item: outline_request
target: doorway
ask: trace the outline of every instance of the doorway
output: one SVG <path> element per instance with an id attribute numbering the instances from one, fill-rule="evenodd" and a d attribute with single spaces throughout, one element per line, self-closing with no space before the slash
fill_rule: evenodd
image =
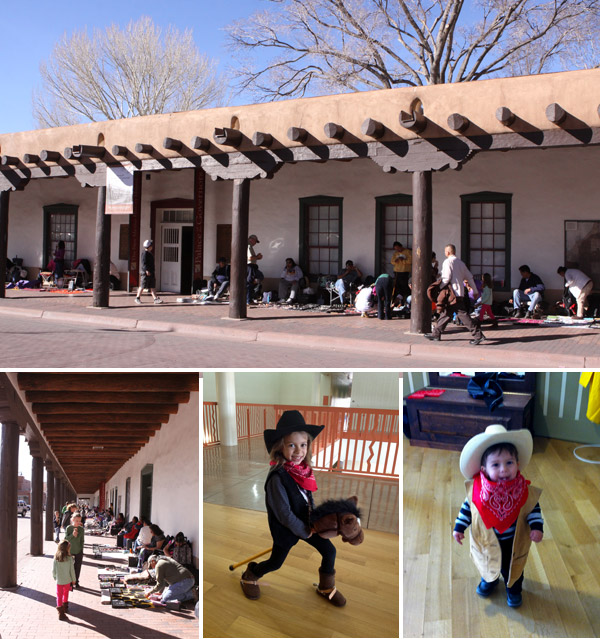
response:
<path id="1" fill-rule="evenodd" d="M 140 495 L 140 515 L 144 517 L 151 522 L 152 498 L 153 464 L 148 464 L 141 469 Z"/>
<path id="2" fill-rule="evenodd" d="M 160 213 L 160 247 L 157 253 L 157 265 L 160 269 L 160 279 L 159 290 L 169 292 L 190 294 L 192 288 L 193 272 L 193 209 L 163 209 Z"/>

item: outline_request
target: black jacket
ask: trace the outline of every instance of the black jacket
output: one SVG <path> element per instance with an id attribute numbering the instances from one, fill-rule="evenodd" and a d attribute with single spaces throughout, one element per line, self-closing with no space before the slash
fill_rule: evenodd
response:
<path id="1" fill-rule="evenodd" d="M 297 484 L 282 466 L 277 469 L 270 471 L 265 482 L 265 492 L 269 483 L 276 475 L 285 491 L 291 512 L 308 527 L 309 525 L 310 509 L 314 507 L 314 503 L 312 497 L 312 493 L 308 491 L 309 505 L 302 495 Z M 296 544 L 300 537 L 280 522 L 267 499 L 266 504 L 268 516 L 269 527 L 275 544 L 290 548 Z"/>

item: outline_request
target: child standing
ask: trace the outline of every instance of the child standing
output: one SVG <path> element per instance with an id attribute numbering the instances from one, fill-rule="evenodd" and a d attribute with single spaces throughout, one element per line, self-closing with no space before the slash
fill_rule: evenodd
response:
<path id="1" fill-rule="evenodd" d="M 73 558 L 70 554 L 70 545 L 68 541 L 64 540 L 58 544 L 56 553 L 54 559 L 52 573 L 54 579 L 57 583 L 57 607 L 59 619 L 64 621 L 68 620 L 66 613 L 68 610 L 68 597 L 71 585 L 76 583 L 76 579 Z"/>
<path id="2" fill-rule="evenodd" d="M 461 546 L 466 528 L 471 525 L 470 549 L 472 558 L 481 575 L 481 581 L 476 590 L 477 594 L 483 597 L 489 596 L 498 583 L 501 573 L 505 581 L 508 606 L 517 607 L 522 603 L 523 572 L 532 540 L 536 544 L 543 539 L 543 520 L 538 500 L 542 490 L 532 486 L 519 472 L 530 462 L 533 445 L 531 433 L 527 430 L 507 431 L 504 426 L 496 424 L 487 427 L 485 431 L 471 438 L 462 450 L 460 458 L 460 470 L 466 478 L 467 497 L 456 519 L 453 536 Z"/>
<path id="3" fill-rule="evenodd" d="M 79 580 L 83 558 L 84 538 L 84 528 L 82 524 L 81 516 L 79 512 L 74 512 L 71 518 L 71 525 L 67 526 L 64 539 L 70 543 L 71 547 L 71 553 L 73 557 L 76 579 L 75 587 L 79 587 Z"/>
<path id="4" fill-rule="evenodd" d="M 490 273 L 483 273 L 483 288 L 480 299 L 481 303 L 481 308 L 479 314 L 479 322 L 482 323 L 486 313 L 492 321 L 492 326 L 497 327 L 498 323 L 492 311 L 493 295 L 493 282 Z"/>
<path id="5" fill-rule="evenodd" d="M 58 510 L 54 512 L 53 524 L 55 533 L 55 542 L 57 543 L 59 542 L 59 538 L 61 525 L 61 515 L 59 511 Z"/>
<path id="6" fill-rule="evenodd" d="M 269 559 L 260 563 L 250 562 L 241 579 L 241 586 L 245 596 L 251 599 L 258 599 L 260 595 L 258 580 L 265 574 L 280 568 L 292 547 L 301 539 L 315 548 L 322 556 L 317 593 L 337 606 L 345 606 L 346 600 L 335 587 L 335 547 L 329 540 L 312 533 L 309 521 L 309 514 L 314 505 L 312 493 L 318 489 L 311 465 L 310 443 L 322 430 L 324 426 L 308 425 L 299 411 L 291 410 L 283 413 L 275 429 L 265 429 L 264 440 L 271 459 L 271 467 L 265 483 L 267 513 L 269 526 L 273 540 L 273 548 Z"/>

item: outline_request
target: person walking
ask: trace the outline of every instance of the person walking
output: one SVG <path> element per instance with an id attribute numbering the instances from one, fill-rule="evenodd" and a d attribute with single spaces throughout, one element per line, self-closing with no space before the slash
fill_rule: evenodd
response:
<path id="1" fill-rule="evenodd" d="M 135 300 L 135 304 L 141 304 L 141 294 L 144 289 L 148 288 L 153 298 L 155 304 L 163 304 L 162 299 L 156 295 L 155 290 L 156 286 L 155 269 L 155 261 L 153 253 L 153 241 L 150 238 L 143 243 L 144 250 L 141 255 L 140 266 L 140 285 Z"/>
<path id="2" fill-rule="evenodd" d="M 455 313 L 466 328 L 470 330 L 472 337 L 469 344 L 478 345 L 485 339 L 478 321 L 472 319 L 467 311 L 467 303 L 465 297 L 465 280 L 473 290 L 477 292 L 477 287 L 472 274 L 464 263 L 456 255 L 456 247 L 452 244 L 448 244 L 445 248 L 445 254 L 446 258 L 442 266 L 441 284 L 440 289 L 451 287 L 454 296 L 450 302 L 441 308 L 439 317 L 432 333 L 423 336 L 432 341 L 440 341 L 443 332 Z"/>

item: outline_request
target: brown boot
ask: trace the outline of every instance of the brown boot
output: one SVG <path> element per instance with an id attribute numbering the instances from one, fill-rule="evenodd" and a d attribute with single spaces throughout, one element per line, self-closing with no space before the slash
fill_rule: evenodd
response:
<path id="1" fill-rule="evenodd" d="M 340 607 L 344 606 L 346 604 L 346 600 L 340 592 L 335 588 L 335 571 L 331 574 L 323 573 L 319 568 L 319 584 L 317 588 L 317 594 L 318 594 L 327 599 L 334 605 Z"/>
<path id="2" fill-rule="evenodd" d="M 63 609 L 65 613 L 68 613 L 68 601 L 65 601 L 63 604 Z"/>
<path id="3" fill-rule="evenodd" d="M 260 588 L 258 584 L 258 577 L 254 574 L 253 569 L 257 566 L 256 562 L 251 562 L 244 573 L 243 573 L 240 581 L 242 589 L 246 597 L 252 600 L 257 600 L 260 596 Z"/>
<path id="4" fill-rule="evenodd" d="M 64 621 L 68 621 L 68 617 L 66 616 L 64 608 L 64 604 L 62 605 L 57 607 L 58 614 L 59 620 Z"/>

